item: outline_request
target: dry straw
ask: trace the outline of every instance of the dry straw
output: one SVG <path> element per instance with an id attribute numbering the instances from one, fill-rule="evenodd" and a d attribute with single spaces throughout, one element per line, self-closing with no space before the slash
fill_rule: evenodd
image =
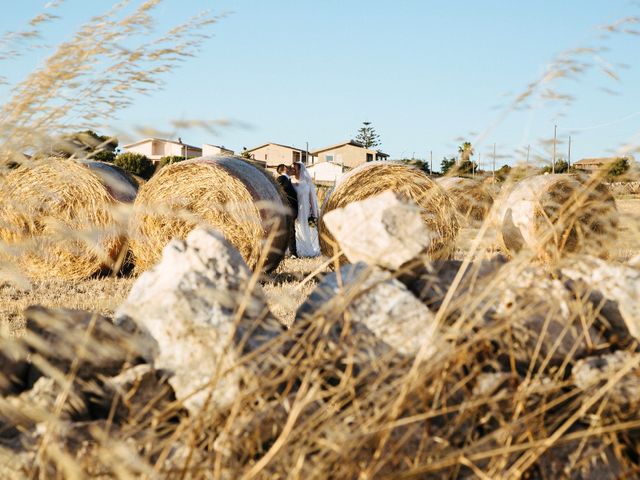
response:
<path id="1" fill-rule="evenodd" d="M 236 157 L 204 157 L 166 166 L 141 188 L 135 203 L 135 212 L 130 223 L 131 247 L 137 271 L 145 270 L 157 262 L 165 245 L 173 238 L 184 238 L 197 225 L 207 225 L 220 231 L 240 252 L 251 268 L 256 267 L 265 246 L 270 249 L 265 262 L 266 269 L 275 268 L 282 258 L 287 246 L 286 226 L 289 219 L 279 188 L 267 172 Z"/>
<path id="2" fill-rule="evenodd" d="M 124 229 L 116 218 L 115 209 L 119 198 L 126 201 L 125 197 L 110 193 L 119 191 L 119 172 L 111 173 L 110 187 L 89 167 L 73 160 L 55 158 L 26 164 L 8 172 L 0 181 L 0 239 L 4 244 L 4 253 L 27 277 L 36 278 L 57 277 L 67 279 L 81 279 L 89 277 L 102 270 L 112 268 L 125 242 Z M 104 176 L 110 167 L 100 166 Z M 130 187 L 124 184 L 123 189 Z"/>
<path id="3" fill-rule="evenodd" d="M 476 226 L 484 220 L 489 212 L 493 204 L 493 198 L 486 185 L 481 182 L 467 178 L 461 177 L 443 177 L 436 180 L 439 186 L 447 193 L 460 216 L 461 224 L 468 224 Z"/>
<path id="4" fill-rule="evenodd" d="M 387 162 L 376 162 L 366 164 L 356 168 L 341 178 L 327 200 L 323 209 L 323 213 L 346 206 L 350 203 L 362 200 L 387 190 L 391 190 L 403 197 L 415 201 L 421 208 L 422 220 L 435 235 L 426 251 L 432 259 L 449 257 L 454 249 L 454 242 L 459 230 L 459 223 L 456 217 L 455 210 L 447 194 L 423 172 L 410 166 Z M 323 254 L 331 257 L 334 253 L 335 242 L 321 219 L 319 226 L 320 245 Z"/>
<path id="5" fill-rule="evenodd" d="M 534 251 L 539 258 L 546 261 L 554 260 L 565 254 L 579 252 L 602 256 L 606 256 L 617 235 L 618 217 L 615 201 L 604 185 L 575 176 L 557 174 L 555 175 L 540 175 L 527 178 L 516 184 L 503 197 L 495 213 L 494 219 L 498 228 L 500 240 L 506 252 L 513 254 L 526 247 Z"/>

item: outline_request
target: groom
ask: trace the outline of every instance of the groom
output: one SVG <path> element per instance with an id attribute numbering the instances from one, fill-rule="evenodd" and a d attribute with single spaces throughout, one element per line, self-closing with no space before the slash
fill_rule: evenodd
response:
<path id="1" fill-rule="evenodd" d="M 290 170 L 285 164 L 279 164 L 276 170 L 278 174 L 277 181 L 282 188 L 286 196 L 292 212 L 288 227 L 288 238 L 289 236 L 288 244 L 291 256 L 297 256 L 295 232 L 295 222 L 298 212 L 298 204 L 297 193 L 291 182 L 289 174 L 290 174 Z"/>

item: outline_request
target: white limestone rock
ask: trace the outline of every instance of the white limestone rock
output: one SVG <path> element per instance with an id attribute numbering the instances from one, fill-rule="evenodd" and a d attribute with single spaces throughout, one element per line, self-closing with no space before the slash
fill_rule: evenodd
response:
<path id="1" fill-rule="evenodd" d="M 355 327 L 365 328 L 374 334 L 379 340 L 399 353 L 405 355 L 416 355 L 423 345 L 429 345 L 434 342 L 436 327 L 433 313 L 409 291 L 405 285 L 390 276 L 387 272 L 360 263 L 340 268 L 339 277 L 335 272 L 326 276 L 297 312 L 297 319 L 325 313 L 345 310 Z"/>
<path id="2" fill-rule="evenodd" d="M 282 328 L 269 311 L 261 288 L 257 285 L 250 285 L 251 272 L 236 249 L 216 231 L 199 228 L 192 231 L 185 241 L 174 239 L 165 248 L 160 263 L 139 277 L 125 301 L 116 312 L 116 323 L 132 318 L 143 332 L 155 341 L 155 346 L 145 352 L 145 357 L 158 369 L 165 370 L 172 375 L 169 380 L 179 400 L 184 400 L 185 407 L 192 413 L 197 413 L 208 401 L 219 407 L 226 407 L 233 403 L 240 390 L 241 382 L 249 382 L 270 368 L 269 355 L 278 355 L 272 351 L 238 367 L 237 360 L 278 336 Z"/>
<path id="3" fill-rule="evenodd" d="M 411 260 L 428 247 L 433 235 L 421 219 L 420 210 L 413 202 L 401 202 L 393 191 L 389 190 L 361 201 L 350 203 L 346 207 L 333 210 L 323 215 L 323 222 L 334 237 L 350 262 L 355 263 L 359 261 L 393 270 Z"/>
<path id="4" fill-rule="evenodd" d="M 561 268 L 562 275 L 572 280 L 584 282 L 596 291 L 601 292 L 606 298 L 615 302 L 630 334 L 637 339 L 640 339 L 640 269 L 622 264 L 617 264 L 594 257 L 588 257 L 582 256 L 576 261 Z"/>

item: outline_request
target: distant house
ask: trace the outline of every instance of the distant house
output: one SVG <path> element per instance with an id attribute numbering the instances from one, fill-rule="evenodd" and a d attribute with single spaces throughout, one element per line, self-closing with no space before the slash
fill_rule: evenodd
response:
<path id="1" fill-rule="evenodd" d="M 124 152 L 130 152 L 143 154 L 152 161 L 159 161 L 162 157 L 173 156 L 177 156 L 191 158 L 202 156 L 202 149 L 194 146 L 182 143 L 180 139 L 177 141 L 154 138 L 148 138 L 143 140 L 122 146 Z"/>
<path id="2" fill-rule="evenodd" d="M 319 182 L 336 182 L 342 175 L 346 168 L 336 163 L 328 162 L 324 161 L 307 166 L 307 170 L 314 181 Z"/>
<path id="3" fill-rule="evenodd" d="M 332 163 L 349 168 L 354 168 L 362 164 L 373 161 L 387 160 L 389 156 L 382 152 L 366 148 L 360 143 L 353 140 L 348 141 L 311 151 L 312 156 L 317 157 L 317 163 L 327 162 Z"/>
<path id="4" fill-rule="evenodd" d="M 580 170 L 587 171 L 596 171 L 605 166 L 611 164 L 617 160 L 623 158 L 627 160 L 629 164 L 633 163 L 634 159 L 631 155 L 620 157 L 610 157 L 590 158 L 586 158 L 579 161 L 573 163 L 573 167 Z"/>
<path id="5" fill-rule="evenodd" d="M 234 155 L 234 151 L 226 148 L 224 146 L 220 146 L 208 144 L 203 144 L 202 151 L 202 156 L 221 155 Z"/>
<path id="6" fill-rule="evenodd" d="M 307 153 L 305 150 L 290 146 L 273 143 L 268 143 L 243 151 L 243 155 L 249 155 L 252 159 L 264 161 L 266 162 L 267 168 L 275 168 L 280 164 L 289 165 L 294 162 L 300 162 L 307 163 Z"/>

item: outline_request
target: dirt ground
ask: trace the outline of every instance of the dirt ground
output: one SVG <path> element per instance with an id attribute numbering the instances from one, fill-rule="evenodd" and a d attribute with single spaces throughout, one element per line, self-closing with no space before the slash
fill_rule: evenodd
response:
<path id="1" fill-rule="evenodd" d="M 10 285 L 0 285 L 0 326 L 7 334 L 18 334 L 24 327 L 22 311 L 30 305 L 38 304 L 50 307 L 62 307 L 95 311 L 105 315 L 111 315 L 127 295 L 135 279 L 127 277 L 94 279 L 78 282 L 71 282 L 52 279 L 33 283 L 30 289 L 22 290 Z M 296 310 L 317 284 L 318 278 L 330 269 L 326 257 L 310 259 L 300 259 L 288 258 L 283 261 L 276 271 L 264 278 L 262 284 L 272 312 L 285 324 L 292 324 Z M 627 198 L 616 201 L 621 215 L 619 237 L 611 256 L 614 260 L 625 261 L 640 253 L 640 198 Z M 457 246 L 456 257 L 464 257 L 478 233 L 478 229 L 464 229 L 460 234 Z M 494 232 L 489 231 L 484 239 L 478 252 L 479 256 L 492 256 L 498 250 Z"/>

